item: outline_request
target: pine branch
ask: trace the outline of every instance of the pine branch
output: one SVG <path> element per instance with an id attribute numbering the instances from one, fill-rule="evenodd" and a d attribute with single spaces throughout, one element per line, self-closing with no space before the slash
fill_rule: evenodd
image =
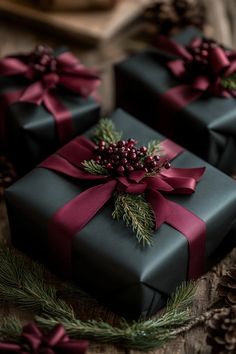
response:
<path id="1" fill-rule="evenodd" d="M 26 311 L 30 310 L 39 315 L 35 318 L 38 324 L 47 329 L 52 329 L 56 324 L 61 323 L 65 328 L 68 334 L 75 338 L 84 338 L 96 340 L 102 342 L 119 343 L 125 347 L 143 350 L 147 350 L 159 347 L 169 340 L 174 338 L 183 325 L 188 323 L 191 318 L 188 310 L 185 309 L 186 304 L 192 299 L 187 300 L 188 296 L 192 296 L 193 289 L 193 285 L 186 284 L 179 288 L 173 299 L 179 299 L 172 302 L 172 306 L 167 307 L 166 311 L 161 317 L 157 318 L 130 323 L 122 320 L 119 327 L 115 327 L 103 321 L 82 321 L 76 318 L 73 309 L 69 306 L 61 299 L 56 296 L 57 291 L 55 287 L 49 286 L 45 280 L 43 268 L 34 262 L 27 263 L 22 256 L 7 248 L 2 248 L 0 251 L 1 262 L 0 267 L 0 299 L 7 301 Z M 0 327 L 0 334 L 11 336 L 11 332 L 19 333 L 20 327 L 18 322 L 14 321 L 6 327 Z"/>
<path id="2" fill-rule="evenodd" d="M 83 322 L 78 319 L 66 319 L 61 322 L 69 335 L 74 338 L 84 338 L 96 340 L 103 343 L 109 342 L 112 343 L 118 343 L 127 348 L 139 350 L 148 350 L 160 347 L 161 346 L 168 341 L 176 337 L 179 330 L 180 334 L 182 326 L 189 322 L 191 318 L 190 314 L 188 310 L 168 309 L 161 317 L 148 320 L 141 320 L 137 322 L 130 323 L 124 320 L 122 320 L 119 327 L 114 327 L 111 325 L 102 321 L 91 321 Z M 181 297 L 186 304 L 186 295 L 192 293 L 194 285 L 190 284 L 191 292 L 187 283 L 181 289 L 177 289 L 177 293 L 173 296 L 180 300 L 179 304 L 182 309 L 186 306 L 180 302 Z M 58 321 L 57 319 L 48 317 L 37 317 L 36 319 L 39 325 L 46 328 L 53 328 Z"/>
<path id="3" fill-rule="evenodd" d="M 0 300 L 5 301 L 22 309 L 36 313 L 42 312 L 57 317 L 67 317 L 72 318 L 74 315 L 72 308 L 69 306 L 62 300 L 57 298 L 57 292 L 56 288 L 47 284 L 44 279 L 44 268 L 38 264 L 33 262 L 29 264 L 22 255 L 16 254 L 13 250 L 4 247 L 0 249 Z"/>
<path id="4" fill-rule="evenodd" d="M 221 83 L 224 88 L 231 90 L 236 90 L 236 74 L 232 74 L 231 76 L 224 78 L 221 80 Z"/>
<path id="5" fill-rule="evenodd" d="M 4 318 L 0 321 L 2 322 L 0 326 L 0 336 L 1 340 L 8 340 L 12 341 L 17 342 L 17 338 L 21 335 L 22 330 L 22 326 L 20 321 L 14 316 L 9 316 Z"/>
<path id="6" fill-rule="evenodd" d="M 112 217 L 117 220 L 123 220 L 127 226 L 131 226 L 136 235 L 138 242 L 143 244 L 143 246 L 152 246 L 152 236 L 155 224 L 153 211 L 150 205 L 146 202 L 145 198 L 141 195 L 135 195 L 123 193 L 117 193 L 115 197 L 115 209 L 113 213 L 112 212 Z"/>
<path id="7" fill-rule="evenodd" d="M 122 133 L 115 130 L 115 128 L 114 124 L 111 120 L 107 118 L 104 118 L 100 120 L 95 130 L 94 135 L 94 139 L 97 144 L 100 140 L 102 140 L 109 144 L 111 143 L 115 143 L 121 139 L 122 135 Z"/>
<path id="8" fill-rule="evenodd" d="M 148 142 L 147 151 L 147 155 L 149 156 L 153 156 L 159 154 L 161 149 L 160 142 L 156 140 L 155 140 Z"/>
<path id="9" fill-rule="evenodd" d="M 102 166 L 98 164 L 93 160 L 87 160 L 89 161 L 84 161 L 82 164 L 84 168 L 85 171 L 91 174 L 96 175 L 107 175 L 109 174 L 107 170 Z"/>
<path id="10" fill-rule="evenodd" d="M 197 283 L 192 282 L 188 282 L 188 285 L 187 283 L 183 283 L 178 287 L 176 291 L 171 297 L 167 304 L 167 309 L 170 310 L 175 309 L 173 310 L 180 309 L 187 309 L 188 306 L 192 303 L 194 294 L 195 294 L 196 290 Z"/>

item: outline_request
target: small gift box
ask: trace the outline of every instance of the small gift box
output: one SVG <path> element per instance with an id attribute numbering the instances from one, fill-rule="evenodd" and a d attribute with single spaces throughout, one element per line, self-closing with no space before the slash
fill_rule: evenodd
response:
<path id="1" fill-rule="evenodd" d="M 0 121 L 0 130 L 1 142 L 14 163 L 19 174 L 23 174 L 28 171 L 41 161 L 78 134 L 83 132 L 98 121 L 100 112 L 100 106 L 96 98 L 96 88 L 100 85 L 100 80 L 95 71 L 84 66 L 69 52 L 63 48 L 54 52 L 48 47 L 39 46 L 35 51 L 31 53 L 7 57 L 0 60 L 0 104 L 1 108 Z"/>
<path id="2" fill-rule="evenodd" d="M 72 277 L 82 288 L 125 317 L 136 318 L 142 315 L 152 315 L 164 304 L 170 293 L 184 280 L 198 277 L 217 249 L 222 253 L 222 242 L 230 231 L 236 218 L 236 182 L 232 179 L 197 157 L 119 109 L 112 116 L 112 120 L 102 120 L 94 132 L 92 128 L 83 136 L 77 137 L 12 186 L 6 192 L 6 197 L 13 244 L 31 256 L 49 264 L 59 273 Z M 91 140 L 95 133 L 96 140 Z M 122 139 L 119 132 L 123 132 Z"/>
<path id="3" fill-rule="evenodd" d="M 162 36 L 158 37 L 154 48 L 149 49 L 126 60 L 116 66 L 116 104 L 151 126 L 190 150 L 228 174 L 233 174 L 236 170 L 236 162 L 233 158 L 236 154 L 236 133 L 235 129 L 236 115 L 236 101 L 235 96 L 236 82 L 235 78 L 236 62 L 236 52 L 224 48 L 216 42 L 203 38 L 201 32 L 193 28 L 189 28 L 171 40 Z"/>

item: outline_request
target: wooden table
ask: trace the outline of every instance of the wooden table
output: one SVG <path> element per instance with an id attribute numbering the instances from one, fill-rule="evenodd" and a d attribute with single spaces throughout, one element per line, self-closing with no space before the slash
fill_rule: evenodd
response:
<path id="1" fill-rule="evenodd" d="M 76 43 L 70 43 L 71 50 L 87 65 L 97 67 L 101 71 L 102 81 L 101 94 L 103 105 L 103 112 L 107 114 L 112 111 L 114 106 L 113 91 L 113 82 L 112 67 L 113 63 L 122 59 L 128 55 L 126 49 L 129 32 L 127 32 L 111 42 L 96 48 L 85 48 Z M 31 28 L 27 28 L 7 21 L 1 21 L 0 26 L 0 56 L 21 51 L 28 51 L 35 47 L 35 45 L 42 43 L 52 46 L 59 46 L 64 43 L 59 34 L 56 36 L 46 36 L 33 31 Z M 226 268 L 236 263 L 236 250 L 233 250 L 224 260 L 209 273 L 203 276 L 200 280 L 192 312 L 199 316 L 214 301 L 216 294 L 215 290 L 220 274 L 224 273 Z M 204 328 L 197 327 L 191 330 L 184 335 L 169 343 L 161 349 L 149 352 L 155 354 L 171 354 L 210 353 L 210 349 L 205 343 L 205 336 Z M 103 345 L 92 343 L 88 353 L 131 354 L 138 354 L 139 351 L 127 350 L 111 345 Z M 8 227 L 4 202 L 2 199 L 0 202 L 0 237 L 6 239 L 8 234 Z M 226 20 L 225 26 L 215 27 L 215 34 L 218 39 L 222 40 L 226 39 L 227 44 L 232 45 L 234 36 L 227 29 L 228 24 Z M 99 308 L 93 308 L 88 315 L 98 318 L 102 316 L 104 320 L 112 322 L 115 320 L 115 316 L 110 311 Z M 212 12 L 216 13 L 223 4 L 224 0 L 206 0 L 211 25 L 214 27 Z M 222 22 L 217 17 L 217 23 Z"/>

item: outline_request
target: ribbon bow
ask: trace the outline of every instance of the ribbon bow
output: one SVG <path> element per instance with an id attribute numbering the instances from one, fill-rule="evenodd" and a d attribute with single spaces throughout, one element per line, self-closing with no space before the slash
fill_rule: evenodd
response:
<path id="1" fill-rule="evenodd" d="M 214 41 L 201 38 L 197 38 L 192 41 L 190 45 L 185 47 L 170 39 L 164 36 L 159 36 L 155 42 L 155 46 L 169 56 L 175 57 L 170 60 L 168 58 L 166 64 L 170 71 L 183 83 L 169 90 L 163 95 L 163 100 L 166 100 L 175 110 L 179 109 L 196 100 L 206 93 L 211 95 L 225 97 L 236 97 L 236 90 L 226 89 L 222 84 L 222 79 L 230 76 L 236 72 L 236 51 L 232 51 L 226 50 Z"/>
<path id="2" fill-rule="evenodd" d="M 55 57 L 51 49 L 40 46 L 34 52 L 27 55 L 10 56 L 0 60 L 0 76 L 10 77 L 15 76 L 24 78 L 28 81 L 28 86 L 15 92 L 9 92 L 4 95 L 8 104 L 18 102 L 28 102 L 37 105 L 43 104 L 48 111 L 52 114 L 57 124 L 58 135 L 60 142 L 65 142 L 70 137 L 73 130 L 70 113 L 57 96 L 54 89 L 62 87 L 68 91 L 79 95 L 85 98 L 91 95 L 100 84 L 100 80 L 94 70 L 85 67 L 68 51 L 61 54 Z"/>
<path id="3" fill-rule="evenodd" d="M 162 193 L 190 194 L 194 192 L 197 183 L 204 172 L 205 168 L 193 168 L 189 169 L 171 168 L 167 171 L 161 173 L 154 176 L 146 176 L 143 170 L 130 172 L 128 176 L 121 176 L 113 177 L 109 175 L 93 175 L 84 171 L 82 164 L 85 160 L 92 160 L 95 146 L 91 140 L 81 136 L 72 141 L 42 163 L 40 167 L 46 168 L 80 180 L 89 180 L 94 182 L 95 186 L 89 188 L 81 193 L 63 207 L 57 211 L 50 222 L 49 229 L 49 242 L 55 255 L 54 259 L 58 262 L 59 268 L 65 270 L 68 275 L 71 264 L 71 250 L 74 234 L 80 231 L 95 215 L 112 196 L 116 190 L 127 193 L 134 194 L 145 194 L 147 201 L 151 204 L 155 217 L 155 221 L 156 229 L 164 223 L 168 224 L 175 228 L 185 235 L 189 242 L 189 255 L 190 259 L 189 268 L 189 278 L 196 278 L 202 271 L 202 263 L 204 258 L 205 236 L 205 225 L 203 221 L 186 209 L 166 198 Z M 162 143 L 167 158 L 172 159 L 181 153 L 184 149 L 169 140 L 167 140 Z"/>
<path id="4" fill-rule="evenodd" d="M 0 352 L 8 353 L 31 354 L 84 354 L 87 350 L 88 346 L 88 342 L 84 340 L 72 340 L 67 336 L 63 326 L 59 324 L 48 334 L 46 335 L 33 323 L 25 326 L 21 335 L 21 344 L 17 344 L 5 342 L 0 342 Z"/>

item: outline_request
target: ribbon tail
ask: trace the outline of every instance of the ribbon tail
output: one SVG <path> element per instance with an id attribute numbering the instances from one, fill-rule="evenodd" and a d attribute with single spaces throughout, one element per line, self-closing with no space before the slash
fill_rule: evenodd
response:
<path id="1" fill-rule="evenodd" d="M 56 127 L 60 143 L 63 144 L 67 142 L 72 136 L 73 130 L 73 124 L 72 117 L 70 112 L 64 105 L 56 96 L 49 92 L 47 92 L 44 97 L 43 101 L 47 109 L 53 116 L 56 122 Z"/>
<path id="2" fill-rule="evenodd" d="M 159 192 L 155 190 L 151 189 L 146 192 L 146 196 L 147 200 L 151 205 L 154 213 L 156 230 L 157 229 L 167 220 L 171 213 L 171 209 L 169 205 L 168 200 Z"/>
<path id="3" fill-rule="evenodd" d="M 166 139 L 162 141 L 161 141 L 160 145 L 164 152 L 164 154 L 167 160 L 172 160 L 182 153 L 183 153 L 184 149 L 184 148 L 179 145 L 175 143 L 172 140 Z"/>
<path id="4" fill-rule="evenodd" d="M 170 89 L 160 97 L 160 104 L 165 106 L 165 110 L 166 108 L 169 113 L 177 112 L 179 111 L 187 105 L 196 100 L 202 96 L 203 92 L 194 88 L 190 85 L 179 85 Z"/>
<path id="5" fill-rule="evenodd" d="M 205 249 L 206 235 L 206 226 L 204 222 L 197 216 L 192 213 L 192 212 L 173 202 L 168 200 L 169 207 L 171 208 L 171 212 L 166 221 L 166 223 L 182 233 L 186 237 L 188 241 L 189 256 L 188 273 L 188 279 L 195 279 L 199 277 L 202 273 L 204 269 Z"/>
<path id="6" fill-rule="evenodd" d="M 112 196 L 117 183 L 116 179 L 106 183 L 90 188 L 86 190 L 70 201 L 57 211 L 49 223 L 49 246 L 52 262 L 56 266 L 57 270 L 62 270 L 64 274 L 68 276 L 71 269 L 71 254 L 73 241 L 75 233 L 77 233 L 90 221 Z"/>

